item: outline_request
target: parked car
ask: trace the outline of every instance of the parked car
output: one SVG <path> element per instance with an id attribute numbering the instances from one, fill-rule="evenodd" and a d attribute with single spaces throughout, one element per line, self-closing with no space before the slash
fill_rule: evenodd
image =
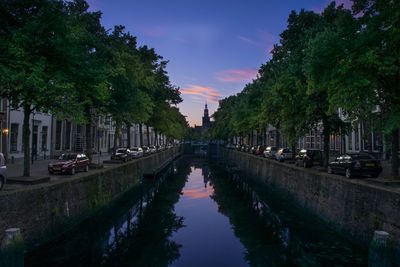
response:
<path id="1" fill-rule="evenodd" d="M 7 171 L 6 162 L 3 153 L 0 153 L 0 192 L 6 183 L 7 181 Z"/>
<path id="2" fill-rule="evenodd" d="M 264 146 L 262 145 L 258 145 L 255 150 L 254 153 L 256 155 L 262 155 L 264 151 Z"/>
<path id="3" fill-rule="evenodd" d="M 157 150 L 155 146 L 150 146 L 149 149 L 151 154 L 153 154 L 157 152 Z"/>
<path id="4" fill-rule="evenodd" d="M 269 146 L 264 150 L 263 155 L 266 158 L 275 158 L 275 155 L 278 150 L 277 147 L 271 146 Z"/>
<path id="5" fill-rule="evenodd" d="M 367 153 L 347 153 L 339 156 L 333 161 L 329 163 L 328 168 L 328 173 L 332 174 L 333 173 L 338 173 L 345 174 L 346 178 L 351 178 L 355 176 L 368 175 L 373 176 L 371 177 L 376 177 L 382 172 L 382 168 L 380 160 L 375 159 L 373 156 Z"/>
<path id="6" fill-rule="evenodd" d="M 276 152 L 275 157 L 275 159 L 281 162 L 285 162 L 283 161 L 291 159 L 293 158 L 293 153 L 291 148 L 281 148 Z"/>
<path id="7" fill-rule="evenodd" d="M 131 148 L 130 149 L 130 150 L 132 158 L 138 158 L 143 156 L 143 152 L 142 148 L 138 147 L 133 147 Z"/>
<path id="8" fill-rule="evenodd" d="M 142 146 L 143 154 L 146 155 L 150 154 L 150 150 L 149 147 L 145 146 Z"/>
<path id="9" fill-rule="evenodd" d="M 85 154 L 69 153 L 64 153 L 56 160 L 49 163 L 48 166 L 48 171 L 50 174 L 63 173 L 68 173 L 73 175 L 78 171 L 83 171 L 88 172 L 89 170 L 89 163 L 90 163 L 88 158 Z"/>
<path id="10" fill-rule="evenodd" d="M 124 162 L 126 162 L 132 159 L 132 155 L 131 154 L 130 149 L 126 148 L 118 148 L 115 153 L 111 156 L 111 160 L 120 160 Z"/>
<path id="11" fill-rule="evenodd" d="M 308 168 L 314 166 L 320 165 L 320 167 L 323 163 L 322 151 L 320 150 L 307 149 L 303 149 L 299 151 L 300 152 L 296 155 L 295 162 L 296 166 L 303 166 L 304 168 Z"/>

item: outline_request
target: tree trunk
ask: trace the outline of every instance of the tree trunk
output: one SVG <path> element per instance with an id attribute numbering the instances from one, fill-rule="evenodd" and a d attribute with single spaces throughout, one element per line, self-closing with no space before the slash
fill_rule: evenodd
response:
<path id="1" fill-rule="evenodd" d="M 146 132 L 147 140 L 147 146 L 150 146 L 150 136 L 149 127 L 150 126 L 146 125 L 147 133 Z"/>
<path id="2" fill-rule="evenodd" d="M 126 127 L 127 135 L 127 148 L 131 148 L 131 138 L 130 131 L 131 127 L 130 123 L 125 123 Z"/>
<path id="3" fill-rule="evenodd" d="M 88 123 L 86 123 L 86 155 L 89 159 L 91 162 L 92 158 L 92 137 L 92 116 L 90 112 L 91 111 L 87 111 L 88 117 Z"/>
<path id="4" fill-rule="evenodd" d="M 144 146 L 143 145 L 143 131 L 142 127 L 143 129 L 142 124 L 141 122 L 139 125 L 139 131 L 140 143 L 140 147 Z"/>
<path id="5" fill-rule="evenodd" d="M 296 145 L 294 144 L 291 146 L 292 150 L 292 158 L 294 161 L 296 154 Z"/>
<path id="6" fill-rule="evenodd" d="M 280 133 L 277 129 L 276 131 L 276 146 L 279 150 L 280 146 Z"/>
<path id="7" fill-rule="evenodd" d="M 113 154 L 117 153 L 116 152 L 117 146 L 117 141 L 119 137 L 120 133 L 121 123 L 117 121 L 115 123 L 114 141 L 113 150 Z"/>
<path id="8" fill-rule="evenodd" d="M 267 139 L 266 133 L 266 129 L 264 129 L 263 134 L 263 145 L 266 146 L 267 146 L 267 142 L 266 137 Z"/>
<path id="9" fill-rule="evenodd" d="M 326 169 L 328 167 L 330 150 L 330 130 L 326 126 L 324 123 L 324 129 L 323 133 L 324 139 L 324 150 L 323 165 Z"/>
<path id="10" fill-rule="evenodd" d="M 391 169 L 392 176 L 399 176 L 399 170 L 398 172 L 399 164 L 399 158 L 398 154 L 399 146 L 399 129 L 396 129 L 392 131 L 392 142 L 391 146 L 392 156 L 391 154 L 392 171 Z"/>
<path id="11" fill-rule="evenodd" d="M 31 112 L 32 112 L 29 105 L 24 105 L 24 113 L 23 130 L 23 134 L 24 154 L 24 167 L 23 176 L 30 176 L 30 145 L 29 147 L 30 142 L 29 137 L 30 133 L 29 124 L 29 120 Z"/>
<path id="12" fill-rule="evenodd" d="M 158 145 L 159 141 L 158 143 L 158 138 L 157 131 L 158 130 L 154 129 L 154 133 L 155 145 Z"/>

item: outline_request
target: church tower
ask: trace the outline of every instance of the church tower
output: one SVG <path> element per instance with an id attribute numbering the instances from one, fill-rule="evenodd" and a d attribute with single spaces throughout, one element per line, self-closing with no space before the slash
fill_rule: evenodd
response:
<path id="1" fill-rule="evenodd" d="M 204 115 L 202 119 L 202 128 L 203 130 L 207 130 L 210 126 L 210 120 L 208 110 L 207 104 L 205 104 Z"/>

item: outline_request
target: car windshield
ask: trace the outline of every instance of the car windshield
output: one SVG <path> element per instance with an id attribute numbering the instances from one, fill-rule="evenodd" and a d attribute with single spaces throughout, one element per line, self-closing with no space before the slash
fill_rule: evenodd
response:
<path id="1" fill-rule="evenodd" d="M 59 160 L 75 160 L 76 158 L 76 154 L 62 154 L 59 158 Z"/>
<path id="2" fill-rule="evenodd" d="M 119 149 L 115 152 L 118 153 L 126 153 L 126 149 Z"/>
<path id="3" fill-rule="evenodd" d="M 372 155 L 366 154 L 355 154 L 351 155 L 352 158 L 356 160 L 362 160 L 375 159 Z"/>

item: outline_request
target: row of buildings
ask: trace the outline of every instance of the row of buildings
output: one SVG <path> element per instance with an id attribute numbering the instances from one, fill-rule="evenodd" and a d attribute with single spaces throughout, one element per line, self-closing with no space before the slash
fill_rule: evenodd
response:
<path id="1" fill-rule="evenodd" d="M 379 122 L 379 108 L 372 114 L 370 120 L 364 120 L 345 134 L 330 135 L 330 150 L 332 155 L 335 155 L 350 152 L 367 152 L 373 154 L 378 158 L 385 160 L 390 156 L 390 143 L 386 142 L 385 137 L 381 132 L 375 130 L 374 124 Z M 257 133 L 257 131 L 253 131 L 253 137 L 248 137 L 241 141 L 243 141 L 248 144 L 264 144 L 267 146 L 288 147 L 289 145 L 284 133 L 278 133 L 275 127 L 269 125 L 266 129 L 265 133 Z M 296 146 L 299 149 L 316 149 L 323 150 L 324 146 L 323 129 L 322 122 L 313 129 L 300 138 Z"/>
<path id="2" fill-rule="evenodd" d="M 29 147 L 34 159 L 53 158 L 65 152 L 82 152 L 86 151 L 86 124 L 77 124 L 70 120 L 66 119 L 59 119 L 48 113 L 33 113 L 30 118 L 30 139 Z M 23 110 L 14 110 L 9 107 L 7 99 L 0 98 L 0 151 L 10 160 L 16 160 L 23 159 L 23 141 L 22 137 L 23 117 L 24 117 Z M 92 148 L 95 153 L 108 153 L 113 149 L 115 131 L 114 124 L 110 116 L 99 116 L 94 122 L 91 130 L 93 143 Z M 117 147 L 125 147 L 128 143 L 128 134 L 130 135 L 131 146 L 140 146 L 140 138 L 139 125 L 132 125 L 129 133 L 126 129 L 122 129 L 122 134 L 117 143 Z M 156 138 L 153 129 L 150 127 L 143 126 L 143 145 L 149 145 L 162 144 L 166 143 L 166 137 L 161 135 Z"/>

